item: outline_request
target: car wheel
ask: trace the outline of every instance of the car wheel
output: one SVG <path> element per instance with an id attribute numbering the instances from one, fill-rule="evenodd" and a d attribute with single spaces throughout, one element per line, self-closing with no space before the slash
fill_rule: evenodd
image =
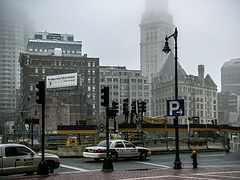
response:
<path id="1" fill-rule="evenodd" d="M 50 161 L 47 161 L 48 166 L 49 170 L 49 173 L 52 174 L 54 173 L 54 162 Z"/>
<path id="2" fill-rule="evenodd" d="M 54 173 L 54 168 L 51 164 L 49 167 L 49 173 L 52 174 Z"/>
<path id="3" fill-rule="evenodd" d="M 110 156 L 112 160 L 112 161 L 116 162 L 118 158 L 118 157 L 117 153 L 111 153 Z"/>
<path id="4" fill-rule="evenodd" d="M 37 173 L 39 175 L 49 175 L 49 166 L 48 162 L 44 161 L 42 162 L 40 162 L 38 166 Z"/>
<path id="5" fill-rule="evenodd" d="M 141 152 L 140 156 L 139 157 L 140 160 L 146 160 L 147 158 L 147 152 Z"/>

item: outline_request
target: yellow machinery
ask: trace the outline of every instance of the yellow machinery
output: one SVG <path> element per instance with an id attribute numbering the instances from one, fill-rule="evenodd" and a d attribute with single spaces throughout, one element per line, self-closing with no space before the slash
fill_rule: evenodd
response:
<path id="1" fill-rule="evenodd" d="M 79 144 L 78 139 L 78 138 L 74 136 L 69 136 L 71 137 L 68 137 L 66 142 L 66 146 L 77 146 Z"/>
<path id="2" fill-rule="evenodd" d="M 151 124 L 167 124 L 168 122 L 168 120 L 166 116 L 156 116 L 152 117 L 144 117 L 144 121 Z"/>

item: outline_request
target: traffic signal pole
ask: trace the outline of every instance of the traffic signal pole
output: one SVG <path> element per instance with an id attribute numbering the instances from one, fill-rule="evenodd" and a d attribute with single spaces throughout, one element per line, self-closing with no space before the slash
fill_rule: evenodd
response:
<path id="1" fill-rule="evenodd" d="M 106 158 L 104 158 L 103 166 L 102 171 L 105 172 L 109 172 L 113 171 L 113 167 L 112 160 L 109 153 L 109 114 L 110 116 L 109 109 L 109 87 L 104 87 L 104 89 L 101 89 L 101 100 L 103 100 L 104 101 L 100 104 L 106 108 L 106 144 L 107 148 L 106 149 L 107 151 Z"/>
<path id="2" fill-rule="evenodd" d="M 45 160 L 45 81 L 39 81 L 39 82 L 36 86 L 36 87 L 38 90 L 36 93 L 36 95 L 39 97 L 36 100 L 37 103 L 42 105 L 42 137 L 41 152 L 42 156 L 42 160 L 39 164 L 38 171 L 37 173 L 41 175 L 47 175 L 49 174 L 49 170 L 47 162 Z"/>
<path id="3" fill-rule="evenodd" d="M 44 102 L 42 104 L 42 152 L 41 150 L 42 154 L 42 163 L 44 161 L 45 149 L 45 118 L 44 120 L 45 116 L 45 99 Z"/>

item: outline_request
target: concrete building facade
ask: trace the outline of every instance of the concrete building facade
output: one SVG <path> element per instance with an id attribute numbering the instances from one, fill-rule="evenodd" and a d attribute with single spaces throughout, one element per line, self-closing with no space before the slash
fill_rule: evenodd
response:
<path id="1" fill-rule="evenodd" d="M 21 89 L 20 89 L 22 109 L 22 119 L 31 118 L 41 118 L 41 108 L 36 102 L 36 84 L 41 80 L 46 80 L 46 77 L 54 75 L 60 75 L 72 73 L 77 73 L 77 86 L 61 87 L 50 89 L 46 88 L 46 131 L 53 131 L 57 129 L 57 125 L 73 125 L 80 121 L 85 121 L 94 116 L 99 114 L 99 58 L 93 58 L 89 57 L 85 54 L 81 56 L 81 49 L 82 45 L 81 41 L 74 41 L 74 35 L 64 34 L 48 33 L 43 33 L 36 33 L 33 39 L 29 39 L 28 47 L 29 53 L 22 53 L 20 57 L 21 73 Z M 40 34 L 42 39 L 38 40 Z"/>
<path id="2" fill-rule="evenodd" d="M 212 79 L 208 73 L 205 77 L 204 70 L 204 66 L 199 64 L 198 69 L 198 76 L 191 75 L 187 75 L 186 73 L 178 62 L 178 99 L 184 99 L 185 104 L 185 116 L 179 117 L 179 124 L 187 124 L 189 118 L 199 116 L 201 124 L 212 123 L 212 120 L 217 121 L 218 117 L 217 96 L 217 87 Z M 175 100 L 175 86 L 174 57 L 172 53 L 170 53 L 160 72 L 153 81 L 152 94 L 152 102 L 153 106 L 152 111 L 154 116 L 167 115 L 167 100 Z"/>
<path id="3" fill-rule="evenodd" d="M 2 143 L 7 142 L 11 134 L 15 133 L 15 129 L 14 124 L 20 117 L 20 111 L 18 103 L 20 83 L 20 66 L 18 61 L 20 52 L 26 51 L 27 41 L 28 37 L 32 35 L 33 29 L 32 22 L 22 9 L 22 8 L 12 1 L 5 0 L 1 0 L 0 5 L 0 136 L 2 136 Z"/>
<path id="4" fill-rule="evenodd" d="M 218 97 L 218 111 L 219 123 L 221 124 L 225 124 L 239 126 L 240 124 L 240 115 L 239 117 L 240 109 L 240 95 L 237 95 L 228 93 L 220 92 L 217 97 Z"/>
<path id="5" fill-rule="evenodd" d="M 44 31 L 46 32 L 39 32 L 35 33 L 34 37 L 29 39 L 28 41 L 28 45 L 27 46 L 28 52 L 30 52 L 33 54 L 51 55 L 53 54 L 63 56 L 81 56 L 82 54 L 82 41 L 75 41 L 74 39 L 74 35 L 65 33 L 66 34 L 55 33 L 51 33 Z"/>
<path id="6" fill-rule="evenodd" d="M 129 98 L 129 110 L 131 110 L 131 102 L 136 101 L 145 101 L 147 106 L 146 111 L 147 109 L 146 116 L 152 115 L 151 114 L 151 85 L 148 81 L 148 78 L 141 76 L 141 74 L 140 70 L 129 70 L 125 68 L 127 67 L 113 66 L 100 66 L 100 89 L 104 87 L 105 86 L 109 86 L 110 96 L 110 105 L 113 99 L 119 103 L 119 114 L 123 114 L 123 99 Z M 102 108 L 100 113 L 104 113 L 104 109 Z M 100 98 L 99 104 L 101 104 L 101 100 Z"/>
<path id="7" fill-rule="evenodd" d="M 229 61 L 224 63 L 224 64 L 221 68 L 221 92 L 233 94 L 240 95 L 240 58 L 236 58 Z"/>
<path id="8" fill-rule="evenodd" d="M 18 62 L 20 52 L 25 51 L 27 44 L 27 40 L 31 33 L 32 29 L 31 22 L 25 13 L 19 8 L 15 5 L 10 2 L 6 1 L 1 1 L 0 10 L 0 114 L 15 113 L 17 106 L 17 91 L 20 87 L 20 71 L 19 60 Z"/>

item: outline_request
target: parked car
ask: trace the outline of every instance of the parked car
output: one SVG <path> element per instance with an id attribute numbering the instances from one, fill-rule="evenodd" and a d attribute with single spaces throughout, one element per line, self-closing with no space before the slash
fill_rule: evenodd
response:
<path id="1" fill-rule="evenodd" d="M 0 175 L 4 175 L 19 174 L 24 173 L 29 174 L 33 174 L 38 171 L 38 166 L 42 159 L 41 153 L 37 153 L 33 151 L 33 150 L 26 146 L 21 144 L 0 144 Z M 45 153 L 45 159 L 48 165 L 48 166 L 50 173 L 53 173 L 55 168 L 56 169 L 59 167 L 60 163 L 59 158 L 57 155 Z"/>
<path id="2" fill-rule="evenodd" d="M 132 158 L 136 157 L 140 159 L 140 160 L 144 160 L 151 155 L 151 152 L 149 148 L 144 147 L 140 147 L 136 146 L 132 143 L 128 141 L 124 140 L 109 140 L 109 154 L 113 161 L 117 161 L 118 158 Z M 107 145 L 106 140 L 102 141 L 96 146 L 88 147 L 86 147 L 84 152 L 83 153 L 83 157 L 95 159 L 97 161 L 106 157 Z"/>

